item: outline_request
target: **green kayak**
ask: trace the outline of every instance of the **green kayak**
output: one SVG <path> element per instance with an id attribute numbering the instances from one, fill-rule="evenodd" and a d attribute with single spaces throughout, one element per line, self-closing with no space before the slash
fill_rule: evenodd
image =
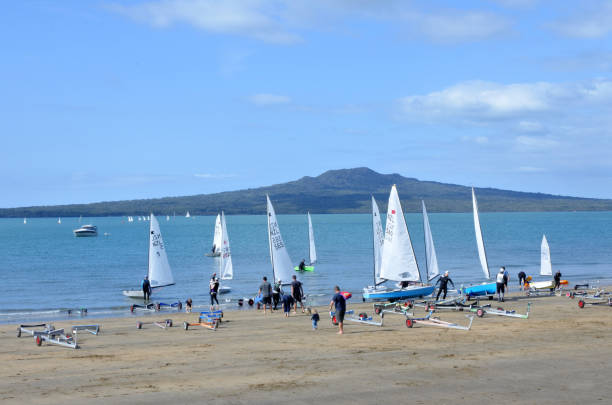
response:
<path id="1" fill-rule="evenodd" d="M 310 272 L 314 271 L 314 266 L 305 266 L 304 271 L 308 271 Z M 294 269 L 296 271 L 300 271 L 299 266 L 295 266 Z"/>

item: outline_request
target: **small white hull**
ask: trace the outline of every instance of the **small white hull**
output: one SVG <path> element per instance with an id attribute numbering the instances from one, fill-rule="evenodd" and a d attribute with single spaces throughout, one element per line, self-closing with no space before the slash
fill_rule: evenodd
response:
<path id="1" fill-rule="evenodd" d="M 535 282 L 529 283 L 529 287 L 532 289 L 538 290 L 543 289 L 553 289 L 555 285 L 553 280 L 549 280 L 551 281 L 545 281 Z"/>
<path id="2" fill-rule="evenodd" d="M 219 253 L 215 252 L 216 253 L 208 252 L 210 253 L 206 253 L 205 256 L 210 257 L 219 257 L 220 255 L 220 251 Z"/>
<path id="3" fill-rule="evenodd" d="M 131 298 L 137 298 L 144 299 L 144 292 L 141 290 L 124 290 L 123 293 L 123 295 Z"/>
<path id="4" fill-rule="evenodd" d="M 230 291 L 231 293 L 231 287 L 225 286 L 220 286 L 218 290 L 218 294 L 220 295 L 229 293 Z"/>

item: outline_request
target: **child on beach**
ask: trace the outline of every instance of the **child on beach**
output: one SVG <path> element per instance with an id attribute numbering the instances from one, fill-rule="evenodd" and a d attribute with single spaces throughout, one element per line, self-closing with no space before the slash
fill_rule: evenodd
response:
<path id="1" fill-rule="evenodd" d="M 294 300 L 292 296 L 287 294 L 283 295 L 282 295 L 281 299 L 285 316 L 285 317 L 289 317 L 289 313 Z"/>
<path id="2" fill-rule="evenodd" d="M 319 315 L 316 309 L 313 309 L 313 313 L 311 317 L 312 322 L 312 326 L 313 330 L 317 330 L 317 326 L 318 322 L 320 319 Z"/>

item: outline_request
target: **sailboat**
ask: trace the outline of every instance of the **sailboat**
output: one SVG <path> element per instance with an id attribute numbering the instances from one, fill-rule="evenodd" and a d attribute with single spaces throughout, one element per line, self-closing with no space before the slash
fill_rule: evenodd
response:
<path id="1" fill-rule="evenodd" d="M 155 216 L 151 213 L 150 218 L 149 243 L 148 266 L 148 276 L 153 292 L 157 289 L 175 284 L 173 277 L 171 268 L 169 264 L 165 247 L 158 222 Z M 145 298 L 142 289 L 140 290 L 135 290 L 123 291 L 123 294 L 131 298 Z"/>
<path id="2" fill-rule="evenodd" d="M 58 218 L 58 219 L 57 223 L 60 224 L 61 224 L 61 218 Z"/>
<path id="3" fill-rule="evenodd" d="M 426 296 L 432 294 L 434 287 L 422 283 L 420 273 L 398 194 L 394 184 L 390 192 L 385 230 L 385 237 L 380 268 L 380 278 L 387 280 L 405 283 L 412 283 L 400 288 L 390 288 L 381 285 L 375 288 L 364 288 L 363 295 L 363 300 L 399 300 Z"/>
<path id="4" fill-rule="evenodd" d="M 216 218 L 215 225 L 213 241 L 213 244 L 210 252 L 209 252 L 204 255 L 211 257 L 216 257 L 220 256 L 221 252 L 222 244 L 222 229 L 221 216 L 219 213 Z"/>
<path id="5" fill-rule="evenodd" d="M 293 266 L 285 245 L 282 238 L 275 213 L 273 206 L 267 194 L 267 218 L 269 242 L 270 255 L 273 272 L 274 282 L 280 282 L 284 285 L 290 284 L 292 276 L 292 270 Z"/>
<path id="6" fill-rule="evenodd" d="M 439 268 L 432 234 L 428 218 L 426 207 L 424 201 L 422 201 L 423 220 L 426 256 L 427 278 L 428 282 L 432 280 L 439 275 Z"/>
<path id="7" fill-rule="evenodd" d="M 169 221 L 170 219 L 169 215 L 166 216 L 166 221 Z"/>
<path id="8" fill-rule="evenodd" d="M 308 221 L 308 226 L 309 248 L 309 265 L 304 266 L 304 271 L 314 271 L 314 266 L 312 266 L 316 263 L 317 259 L 314 238 L 314 233 L 310 214 L 308 211 L 307 215 Z M 296 271 L 300 271 L 299 266 L 295 266 L 294 269 Z"/>
<path id="9" fill-rule="evenodd" d="M 224 213 L 222 210 L 221 215 L 221 245 L 219 249 L 220 253 L 220 271 L 219 271 L 222 280 L 233 280 L 233 268 L 228 234 L 225 219 Z M 221 294 L 229 293 L 231 291 L 231 287 L 220 285 L 218 292 Z"/>
<path id="10" fill-rule="evenodd" d="M 541 246 L 541 254 L 540 275 L 552 277 L 547 281 L 530 282 L 528 286 L 532 289 L 554 289 L 555 283 L 553 279 L 551 258 L 550 252 L 550 248 L 545 235 L 543 235 Z"/>
<path id="11" fill-rule="evenodd" d="M 190 218 L 191 216 L 188 210 L 185 216 L 186 218 Z"/>
<path id="12" fill-rule="evenodd" d="M 23 223 L 26 224 L 27 224 L 27 218 L 24 218 Z"/>
<path id="13" fill-rule="evenodd" d="M 478 206 L 474 190 L 472 187 L 472 193 L 473 211 L 475 231 L 478 252 L 482 270 L 487 280 L 490 280 L 490 273 L 486 253 L 482 231 L 480 224 Z M 484 283 L 480 285 L 472 286 L 466 288 L 462 291 L 469 296 L 475 296 L 492 295 L 496 293 L 496 282 L 491 283 Z"/>
<path id="14" fill-rule="evenodd" d="M 133 222 L 133 217 L 132 216 L 128 216 L 128 222 Z"/>
<path id="15" fill-rule="evenodd" d="M 364 294 L 376 290 L 379 284 L 383 283 L 385 280 L 380 279 L 380 268 L 384 243 L 384 235 L 378 206 L 373 195 L 372 197 L 372 215 L 373 237 L 373 285 L 364 288 Z M 382 286 L 380 290 L 385 290 L 386 286 Z"/>

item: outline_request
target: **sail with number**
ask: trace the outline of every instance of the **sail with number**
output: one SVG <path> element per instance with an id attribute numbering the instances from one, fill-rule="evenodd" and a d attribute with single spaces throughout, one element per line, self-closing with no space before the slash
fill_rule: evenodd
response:
<path id="1" fill-rule="evenodd" d="M 233 268 L 228 234 L 226 224 L 225 217 L 223 211 L 221 213 L 221 236 L 220 259 L 220 272 L 222 280 L 231 280 L 233 277 Z"/>
<path id="2" fill-rule="evenodd" d="M 472 187 L 472 193 L 473 211 L 476 239 L 479 257 L 483 272 L 486 278 L 490 280 L 490 275 L 486 253 L 482 232 L 480 224 L 478 208 L 477 202 L 474 190 Z"/>
<path id="3" fill-rule="evenodd" d="M 382 257 L 383 248 L 385 235 L 384 235 L 378 206 L 373 195 L 372 198 L 372 213 L 373 235 L 373 242 L 374 264 L 374 279 L 375 285 L 382 281 L 380 278 L 380 272 Z"/>
<path id="4" fill-rule="evenodd" d="M 274 278 L 275 282 L 281 280 L 283 284 L 289 284 L 293 273 L 293 265 L 282 238 L 273 206 L 268 195 L 267 198 L 267 208 L 268 230 L 270 254 L 273 268 Z"/>
<path id="5" fill-rule="evenodd" d="M 393 185 L 390 195 L 385 230 L 384 248 L 382 254 L 380 277 L 387 280 L 400 281 L 420 281 L 420 273 L 403 213 L 395 184 Z"/>
<path id="6" fill-rule="evenodd" d="M 541 262 L 540 275 L 552 276 L 552 266 L 550 253 L 550 249 L 545 234 L 543 237 L 541 244 Z"/>
<path id="7" fill-rule="evenodd" d="M 221 216 L 219 213 L 216 218 L 215 225 L 213 243 L 213 253 L 218 253 L 219 249 L 221 249 L 223 241 L 222 238 L 223 231 L 222 230 Z"/>
<path id="8" fill-rule="evenodd" d="M 310 265 L 312 265 L 316 263 L 317 259 L 316 251 L 315 247 L 314 234 L 311 218 L 309 211 L 307 215 L 308 219 L 309 239 L 309 251 Z"/>
<path id="9" fill-rule="evenodd" d="M 152 213 L 150 216 L 150 234 L 149 257 L 149 268 L 148 273 L 150 282 L 152 288 L 166 286 L 175 284 L 170 266 L 168 260 L 165 247 L 157 219 Z"/>
<path id="10" fill-rule="evenodd" d="M 437 258 L 431 230 L 428 218 L 426 207 L 424 201 L 422 201 L 424 228 L 425 246 L 426 254 L 427 276 L 428 281 L 434 278 L 439 275 L 439 270 Z"/>

